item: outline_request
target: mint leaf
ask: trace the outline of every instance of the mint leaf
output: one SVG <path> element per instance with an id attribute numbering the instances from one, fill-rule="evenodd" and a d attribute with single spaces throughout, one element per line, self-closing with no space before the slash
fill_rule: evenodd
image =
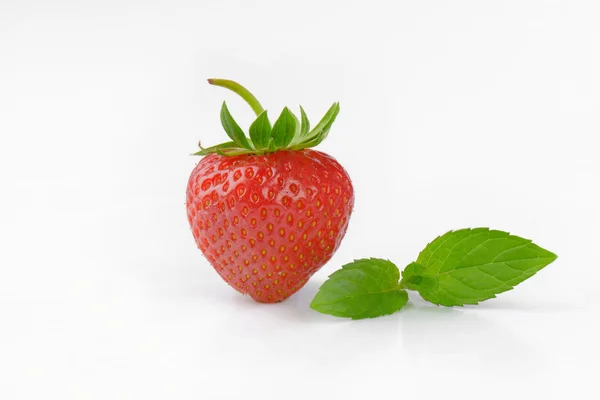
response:
<path id="1" fill-rule="evenodd" d="M 416 262 L 409 265 L 403 272 L 401 286 L 417 291 L 426 300 L 438 305 L 451 306 L 461 306 L 465 304 L 474 304 L 494 297 L 498 294 L 508 290 L 532 276 L 557 258 L 555 254 L 534 244 L 529 240 L 500 231 L 482 228 L 451 231 L 433 241 L 420 253 Z"/>
<path id="2" fill-rule="evenodd" d="M 267 111 L 263 111 L 256 119 L 251 125 L 249 129 L 249 134 L 252 141 L 256 149 L 260 150 L 268 148 L 269 143 L 271 136 L 271 125 L 267 115 Z"/>
<path id="3" fill-rule="evenodd" d="M 398 268 L 388 260 L 372 258 L 370 259 L 361 259 L 345 265 L 339 270 L 330 275 L 328 280 L 320 287 L 319 291 L 311 303 L 311 308 L 319 312 L 335 316 L 355 319 L 372 318 L 393 313 L 401 309 L 408 300 L 407 292 L 399 288 L 398 282 L 400 275 Z"/>
<path id="4" fill-rule="evenodd" d="M 282 112 L 280 116 L 274 124 L 272 130 L 271 135 L 275 148 L 283 148 L 287 147 L 294 137 L 296 133 L 298 126 L 298 120 L 291 112 L 286 106 Z"/>
<path id="5" fill-rule="evenodd" d="M 247 139 L 243 131 L 236 122 L 231 115 L 224 101 L 223 103 L 220 116 L 222 125 L 227 134 L 232 140 L 239 147 L 251 150 L 252 148 Z"/>
<path id="6" fill-rule="evenodd" d="M 403 278 L 400 286 L 412 290 L 423 290 L 429 288 L 433 288 L 437 286 L 437 281 L 434 281 L 435 278 L 425 276 L 421 275 L 424 273 L 424 267 L 421 265 L 414 262 L 406 267 L 402 273 Z"/>

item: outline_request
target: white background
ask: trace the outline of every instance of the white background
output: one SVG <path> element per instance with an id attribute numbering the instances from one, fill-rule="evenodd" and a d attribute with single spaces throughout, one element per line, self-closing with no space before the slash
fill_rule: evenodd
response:
<path id="1" fill-rule="evenodd" d="M 207 1 L 1 1 L 0 15 L 0 399 L 16 399 L 411 399 L 598 398 L 600 265 L 598 261 L 600 90 L 600 7 L 596 1 Z M 230 289 L 197 250 L 187 224 L 184 202 L 187 178 L 198 159 L 190 156 L 200 138 L 207 146 L 225 140 L 218 114 L 223 99 L 244 127 L 252 121 L 252 111 L 231 93 L 205 84 L 206 77 L 232 78 L 252 89 L 273 116 L 285 105 L 303 105 L 315 123 L 334 101 L 341 101 L 341 112 L 328 140 L 319 148 L 337 158 L 353 179 L 357 198 L 348 233 L 338 253 L 299 293 L 280 305 L 259 305 Z M 519 287 L 479 306 L 449 309 L 428 305 L 411 293 L 411 305 L 393 316 L 355 322 L 314 313 L 307 306 L 326 276 L 355 257 L 385 257 L 405 266 L 432 239 L 446 230 L 487 225 L 529 238 L 560 255 L 556 262 Z"/>

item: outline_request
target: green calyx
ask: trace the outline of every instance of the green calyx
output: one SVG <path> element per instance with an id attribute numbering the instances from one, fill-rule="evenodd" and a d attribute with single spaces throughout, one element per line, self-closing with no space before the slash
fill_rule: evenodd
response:
<path id="1" fill-rule="evenodd" d="M 326 138 L 333 123 L 339 112 L 339 103 L 334 103 L 316 126 L 311 131 L 309 121 L 302 107 L 300 105 L 301 121 L 286 107 L 272 126 L 266 112 L 256 98 L 244 87 L 233 81 L 221 79 L 208 79 L 208 83 L 226 88 L 240 95 L 250 106 L 258 117 L 249 127 L 249 136 L 246 135 L 231 115 L 224 101 L 220 115 L 222 126 L 231 140 L 221 144 L 205 148 L 200 145 L 200 151 L 193 154 L 202 156 L 214 153 L 227 156 L 246 154 L 262 154 L 284 150 L 299 150 L 317 146 Z"/>

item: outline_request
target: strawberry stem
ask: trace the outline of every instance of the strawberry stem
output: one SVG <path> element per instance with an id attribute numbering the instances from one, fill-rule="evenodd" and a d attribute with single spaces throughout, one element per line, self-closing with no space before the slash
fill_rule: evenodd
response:
<path id="1" fill-rule="evenodd" d="M 209 84 L 226 88 L 234 92 L 244 99 L 250 106 L 258 117 L 264 110 L 260 103 L 252 93 L 238 83 L 230 80 L 222 79 L 208 79 Z"/>

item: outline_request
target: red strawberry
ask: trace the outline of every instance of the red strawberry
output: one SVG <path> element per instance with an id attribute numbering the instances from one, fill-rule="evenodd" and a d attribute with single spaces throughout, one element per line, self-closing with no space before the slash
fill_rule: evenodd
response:
<path id="1" fill-rule="evenodd" d="M 339 105 L 335 103 L 320 123 L 309 133 L 308 120 L 302 108 L 302 125 L 286 107 L 272 128 L 260 104 L 249 92 L 235 82 L 220 80 L 208 80 L 213 84 L 226 87 L 241 95 L 259 115 L 250 128 L 250 140 L 246 137 L 223 104 L 221 120 L 232 142 L 201 150 L 197 155 L 206 155 L 193 170 L 187 188 L 187 215 L 197 245 L 223 279 L 241 293 L 248 294 L 257 301 L 270 303 L 282 301 L 300 289 L 310 277 L 330 259 L 339 246 L 347 228 L 354 201 L 353 189 L 348 174 L 336 160 L 321 152 L 309 149 L 322 141 L 326 136 L 339 110 Z"/>

